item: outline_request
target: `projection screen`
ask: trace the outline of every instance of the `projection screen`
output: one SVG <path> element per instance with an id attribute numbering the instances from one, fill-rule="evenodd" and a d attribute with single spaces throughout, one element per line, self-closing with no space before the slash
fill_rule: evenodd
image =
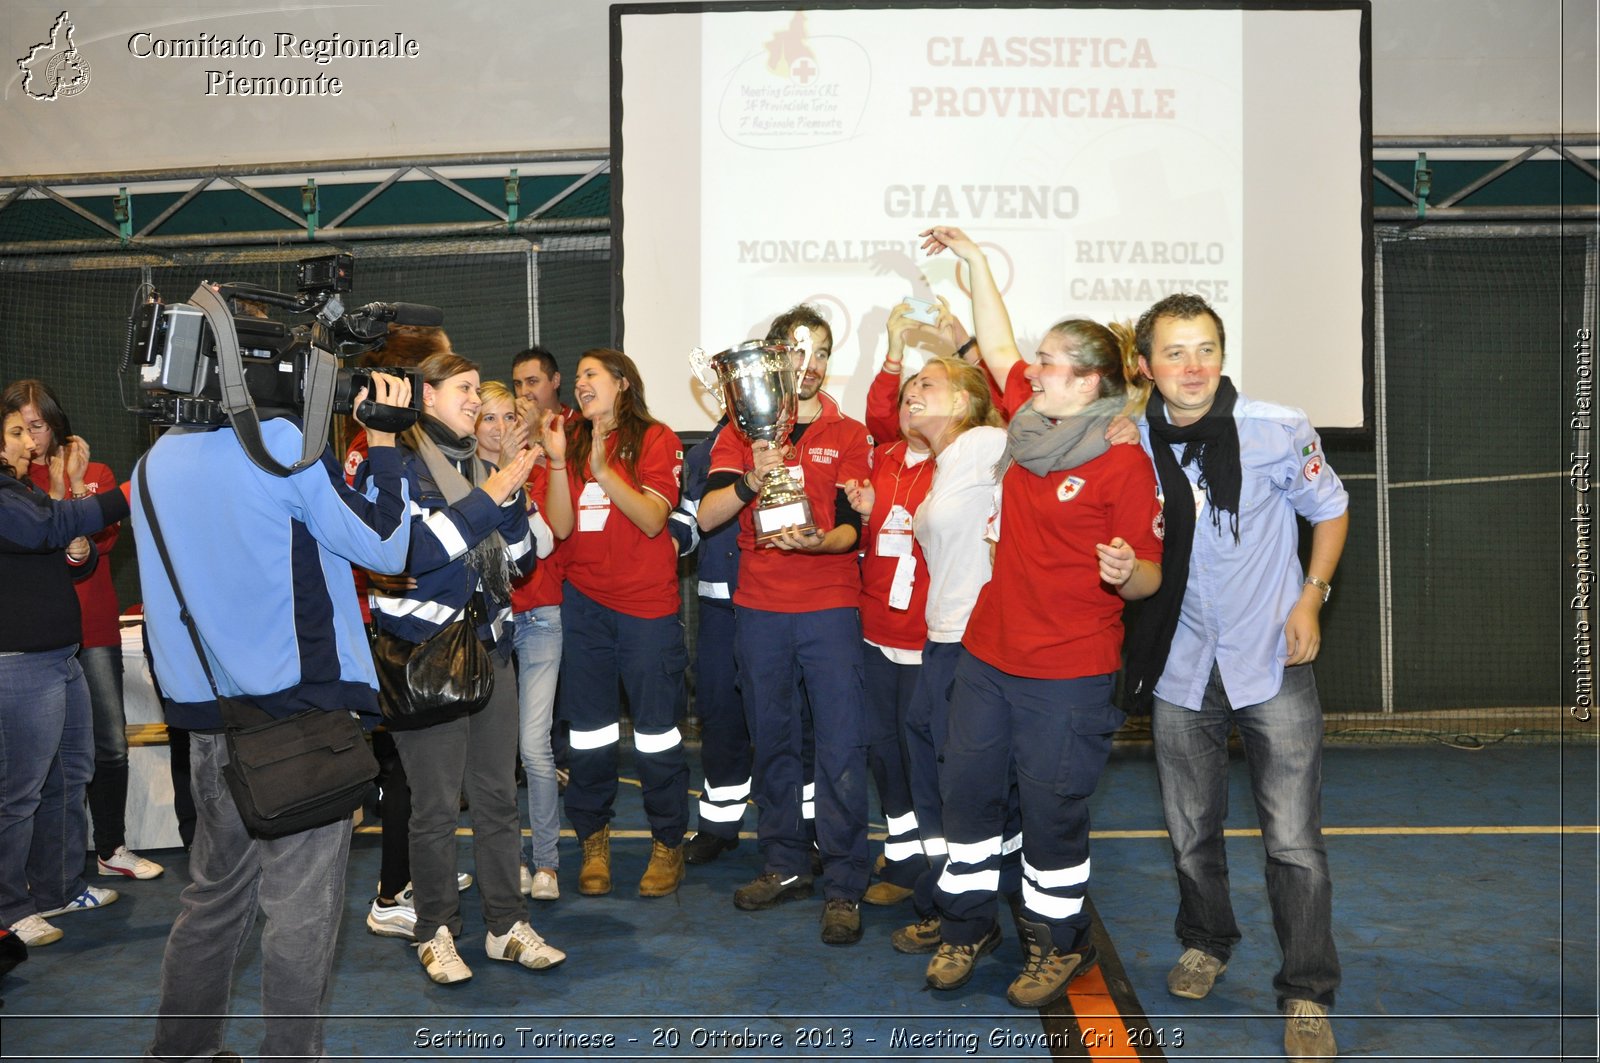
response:
<path id="1" fill-rule="evenodd" d="M 762 334 L 771 318 L 799 301 L 817 304 L 834 326 L 829 392 L 857 417 L 885 348 L 888 311 L 906 295 L 943 296 L 970 328 L 970 303 L 952 255 L 923 255 L 917 233 L 935 224 L 959 225 L 986 247 L 1024 353 L 1060 318 L 1132 319 L 1165 293 L 1195 291 L 1211 301 L 1227 325 L 1226 370 L 1243 391 L 1305 408 L 1319 428 L 1365 428 L 1371 344 L 1369 5 L 1337 2 L 1309 8 L 1287 5 L 883 6 L 618 5 L 612 9 L 612 162 L 616 335 L 642 368 L 653 413 L 682 431 L 709 429 L 718 411 L 687 370 L 691 347 L 714 352 Z M 912 334 L 922 352 L 945 350 L 930 332 Z"/>

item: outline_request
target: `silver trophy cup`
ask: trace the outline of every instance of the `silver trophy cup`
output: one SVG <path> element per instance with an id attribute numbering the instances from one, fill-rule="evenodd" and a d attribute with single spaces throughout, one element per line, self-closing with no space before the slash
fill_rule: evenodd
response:
<path id="1" fill-rule="evenodd" d="M 799 399 L 798 386 L 811 359 L 809 333 L 803 326 L 796 330 L 797 347 L 806 355 L 800 369 L 794 367 L 789 346 L 754 339 L 708 357 L 700 347 L 690 351 L 690 367 L 701 384 L 714 396 L 736 432 L 753 446 L 758 439 L 778 447 L 784 446 L 795 424 Z M 804 533 L 817 530 L 803 486 L 781 465 L 766 473 L 753 514 L 755 537 L 758 546 L 777 538 L 786 527 L 795 526 Z"/>

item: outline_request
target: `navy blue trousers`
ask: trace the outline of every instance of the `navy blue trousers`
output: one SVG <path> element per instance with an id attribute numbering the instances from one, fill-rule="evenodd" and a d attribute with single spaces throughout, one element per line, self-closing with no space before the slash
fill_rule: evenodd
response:
<path id="1" fill-rule="evenodd" d="M 561 678 L 558 697 L 561 718 L 569 724 L 569 782 L 563 798 L 566 812 L 580 840 L 601 829 L 611 820 L 617 791 L 621 708 L 618 688 L 626 694 L 633 726 L 636 765 L 642 785 L 644 806 L 654 839 L 676 848 L 686 830 L 688 770 L 677 722 L 686 705 L 684 678 L 687 662 L 681 622 L 676 614 L 645 620 L 602 607 L 569 583 L 565 585 L 561 616 L 563 631 Z"/>
<path id="2" fill-rule="evenodd" d="M 704 784 L 699 806 L 698 831 L 728 839 L 737 838 L 751 791 L 751 742 L 739 689 L 735 652 L 736 612 L 728 600 L 700 597 L 695 676 L 695 708 L 700 721 Z"/>
<path id="3" fill-rule="evenodd" d="M 1029 919 L 1050 925 L 1053 947 L 1066 952 L 1078 948 L 1088 938 L 1089 918 L 1083 907 L 1089 878 L 1089 800 L 1108 759 L 1113 735 L 1126 717 L 1111 702 L 1113 675 L 1054 680 L 1022 678 L 998 670 L 963 651 L 955 673 L 941 783 L 943 819 L 950 857 L 937 883 L 935 899 L 942 918 L 942 939 L 955 945 L 978 943 L 994 923 L 1010 798 L 1008 776 L 1013 764 L 1022 824 L 1022 900 Z"/>
<path id="4" fill-rule="evenodd" d="M 887 834 L 884 847 L 885 864 L 880 879 L 910 889 L 928 866 L 920 844 L 907 767 L 906 726 L 908 711 L 921 666 L 894 663 L 875 645 L 863 644 L 868 764 L 886 820 Z"/>
<path id="5" fill-rule="evenodd" d="M 810 846 L 802 808 L 805 784 L 803 724 L 804 701 L 809 700 L 815 736 L 815 838 L 824 866 L 824 896 L 858 901 L 870 875 L 867 835 L 867 775 L 863 712 L 862 645 L 858 613 L 853 607 L 802 613 L 781 613 L 740 607 L 736 638 L 744 702 L 755 756 L 754 785 L 758 810 L 758 835 L 766 870 L 786 876 L 810 874 Z"/>

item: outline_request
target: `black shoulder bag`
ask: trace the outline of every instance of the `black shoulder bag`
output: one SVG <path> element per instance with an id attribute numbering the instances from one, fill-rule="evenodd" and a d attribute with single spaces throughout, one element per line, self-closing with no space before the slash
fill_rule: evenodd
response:
<path id="1" fill-rule="evenodd" d="M 229 760 L 223 770 L 231 794 L 249 834 L 258 838 L 276 838 L 332 823 L 349 815 L 360 805 L 379 769 L 354 712 L 310 709 L 286 718 L 276 718 L 241 698 L 225 697 L 218 691 L 201 638 L 187 606 L 151 502 L 144 461 L 140 461 L 137 473 L 142 507 L 197 656 L 221 711 Z"/>

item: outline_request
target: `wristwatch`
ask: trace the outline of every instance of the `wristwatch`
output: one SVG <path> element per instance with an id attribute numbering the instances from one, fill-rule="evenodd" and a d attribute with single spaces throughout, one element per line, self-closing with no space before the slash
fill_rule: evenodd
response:
<path id="1" fill-rule="evenodd" d="M 1332 587 L 1330 583 L 1317 577 L 1308 575 L 1304 579 L 1303 584 L 1315 587 L 1322 592 L 1322 600 L 1325 605 L 1331 596 Z"/>

